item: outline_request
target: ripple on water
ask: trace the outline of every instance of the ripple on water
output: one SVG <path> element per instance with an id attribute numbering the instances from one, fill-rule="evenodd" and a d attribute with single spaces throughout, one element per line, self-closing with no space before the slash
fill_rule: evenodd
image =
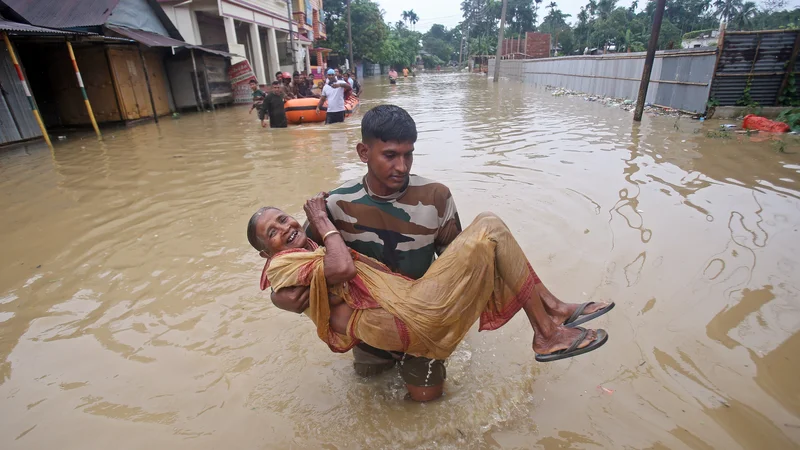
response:
<path id="1" fill-rule="evenodd" d="M 365 80 L 365 98 L 358 116 L 341 125 L 262 130 L 244 108 L 230 108 L 121 129 L 107 128 L 100 143 L 86 133 L 71 134 L 51 152 L 35 142 L 0 153 L 1 239 L 0 320 L 0 431 L 30 448 L 131 445 L 176 448 L 236 447 L 363 448 L 461 448 L 598 447 L 611 448 L 764 446 L 777 449 L 800 445 L 800 404 L 795 400 L 800 309 L 797 304 L 800 207 L 796 180 L 800 167 L 796 154 L 776 154 L 768 144 L 744 136 L 722 141 L 705 136 L 718 124 L 654 116 L 634 125 L 628 112 L 573 98 L 556 98 L 540 88 L 489 82 L 481 75 L 431 73 L 390 86 L 381 80 Z M 616 300 L 618 307 L 591 325 L 608 329 L 611 339 L 601 351 L 550 365 L 534 363 L 530 349 L 532 333 L 523 316 L 492 334 L 472 331 L 449 360 L 446 397 L 430 404 L 410 403 L 397 370 L 369 380 L 354 377 L 351 356 L 329 353 L 306 318 L 277 310 L 257 286 L 263 261 L 247 246 L 244 224 L 257 206 L 273 205 L 298 214 L 306 197 L 364 173 L 355 151 L 361 113 L 383 102 L 406 107 L 419 125 L 414 171 L 449 185 L 465 225 L 481 210 L 493 210 L 505 219 L 548 288 L 568 301 Z"/>

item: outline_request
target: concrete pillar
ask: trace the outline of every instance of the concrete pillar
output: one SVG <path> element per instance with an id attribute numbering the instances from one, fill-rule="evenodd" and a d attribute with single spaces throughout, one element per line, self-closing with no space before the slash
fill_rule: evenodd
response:
<path id="1" fill-rule="evenodd" d="M 244 45 L 238 43 L 234 22 L 234 19 L 229 17 L 223 17 L 227 43 L 230 52 L 241 56 L 243 57 L 233 57 L 231 63 L 231 64 L 235 64 L 245 60 L 246 51 Z"/>
<path id="2" fill-rule="evenodd" d="M 251 61 L 257 80 L 261 84 L 266 84 L 268 78 L 265 76 L 264 63 L 262 53 L 261 43 L 259 33 L 259 28 L 257 24 L 250 24 L 250 37 L 253 57 L 253 61 Z"/>
<path id="3" fill-rule="evenodd" d="M 307 46 L 305 49 L 305 67 L 306 73 L 310 74 L 311 72 L 311 46 Z"/>
<path id="4" fill-rule="evenodd" d="M 202 40 L 200 32 L 199 24 L 197 20 L 197 14 L 192 5 L 189 5 L 189 9 L 190 17 L 192 25 L 192 30 L 194 37 L 196 45 L 202 45 Z"/>
<path id="5" fill-rule="evenodd" d="M 269 68 L 269 79 L 272 80 L 276 72 L 280 70 L 277 41 L 276 33 L 274 28 L 268 28 L 267 41 L 268 52 L 269 58 L 268 64 Z"/>

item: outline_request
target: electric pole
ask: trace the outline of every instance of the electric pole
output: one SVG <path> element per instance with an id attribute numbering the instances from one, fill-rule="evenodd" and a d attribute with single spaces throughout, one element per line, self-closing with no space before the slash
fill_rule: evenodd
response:
<path id="1" fill-rule="evenodd" d="M 288 22 L 290 42 L 291 50 L 290 49 L 291 59 L 293 68 L 293 72 L 297 70 L 297 69 L 294 38 L 292 29 L 293 17 L 291 4 L 291 0 L 287 0 Z"/>
<path id="2" fill-rule="evenodd" d="M 502 5 L 497 47 L 493 81 L 495 83 L 499 82 L 500 70 L 500 66 L 502 49 L 502 45 L 504 37 L 504 29 L 507 7 L 507 0 L 503 0 Z M 666 0 L 658 0 L 663 3 Z"/>
<path id="3" fill-rule="evenodd" d="M 639 90 L 637 102 L 634 114 L 634 121 L 640 122 L 642 118 L 644 105 L 648 89 L 653 64 L 665 7 L 665 0 L 657 0 L 653 23 L 652 31 L 644 64 L 641 82 Z"/>
<path id="4" fill-rule="evenodd" d="M 348 42 L 350 65 L 350 70 L 354 70 L 357 72 L 355 65 L 353 54 L 353 45 L 351 27 L 351 9 L 350 5 L 352 0 L 347 0 L 347 16 L 348 38 L 349 44 Z"/>

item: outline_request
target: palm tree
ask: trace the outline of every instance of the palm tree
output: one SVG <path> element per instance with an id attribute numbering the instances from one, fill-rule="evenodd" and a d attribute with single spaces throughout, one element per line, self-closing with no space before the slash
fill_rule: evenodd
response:
<path id="1" fill-rule="evenodd" d="M 729 22 L 736 17 L 743 4 L 742 0 L 716 0 L 713 5 L 717 8 L 715 15 L 719 17 L 720 22 Z"/>
<path id="2" fill-rule="evenodd" d="M 752 25 L 752 19 L 756 16 L 758 12 L 758 8 L 756 4 L 751 1 L 746 1 L 737 12 L 733 20 L 737 28 L 741 30 L 748 26 Z"/>
<path id="3" fill-rule="evenodd" d="M 413 9 L 408 12 L 408 21 L 412 24 L 412 28 L 413 30 L 415 25 L 419 20 L 419 16 L 415 13 Z"/>
<path id="4" fill-rule="evenodd" d="M 597 4 L 597 10 L 601 18 L 604 19 L 608 18 L 616 7 L 617 0 L 600 0 Z"/>
<path id="5" fill-rule="evenodd" d="M 402 19 L 403 22 L 407 22 L 409 20 L 411 12 L 409 11 L 403 11 L 401 15 Z"/>
<path id="6" fill-rule="evenodd" d="M 591 18 L 594 18 L 597 12 L 597 11 L 598 6 L 596 0 L 589 0 L 588 5 L 587 3 L 586 10 L 588 11 Z"/>

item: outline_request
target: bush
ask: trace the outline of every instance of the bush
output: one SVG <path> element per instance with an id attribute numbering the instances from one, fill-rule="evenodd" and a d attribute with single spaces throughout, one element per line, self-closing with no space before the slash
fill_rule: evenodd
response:
<path id="1" fill-rule="evenodd" d="M 790 127 L 792 131 L 800 132 L 800 108 L 793 108 L 782 111 L 777 117 L 777 121 L 785 123 Z"/>

